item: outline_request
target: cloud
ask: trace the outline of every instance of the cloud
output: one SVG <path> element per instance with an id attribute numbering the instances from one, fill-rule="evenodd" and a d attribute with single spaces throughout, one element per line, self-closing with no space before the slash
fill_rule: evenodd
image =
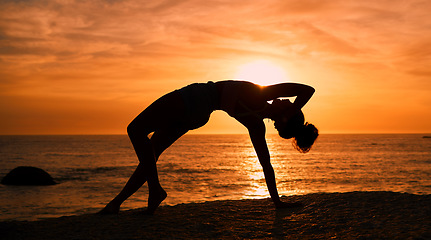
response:
<path id="1" fill-rule="evenodd" d="M 300 1 L 259 1 L 251 3 L 218 1 L 159 1 L 140 2 L 136 1 L 24 1 L 18 2 L 8 1 L 2 4 L 0 27 L 1 31 L 0 52 L 4 64 L 19 64 L 23 67 L 49 63 L 74 64 L 78 62 L 105 59 L 112 61 L 123 61 L 127 57 L 141 59 L 191 57 L 201 58 L 206 54 L 210 56 L 228 54 L 247 53 L 260 55 L 262 51 L 282 57 L 287 56 L 324 61 L 363 63 L 395 58 L 412 50 L 404 47 L 421 36 L 430 36 L 429 23 L 423 2 L 412 1 L 408 4 L 403 4 L 369 1 Z M 426 55 L 417 54 L 411 59 L 419 63 Z M 424 48 L 424 53 L 428 51 L 425 44 L 421 44 Z M 411 72 L 412 66 L 405 72 Z"/>
<path id="2" fill-rule="evenodd" d="M 70 53 L 85 55 L 96 55 L 103 52 L 105 56 L 129 53 L 134 50 L 145 52 L 145 47 L 154 44 L 161 44 L 181 47 L 194 45 L 199 52 L 199 47 L 234 44 L 240 42 L 250 42 L 256 45 L 271 45 L 285 49 L 301 44 L 308 47 L 302 48 L 302 53 L 329 53 L 335 56 L 339 54 L 349 55 L 361 51 L 365 52 L 378 51 L 382 44 L 391 40 L 398 31 L 395 26 L 389 27 L 398 23 L 403 16 L 401 10 L 387 10 L 385 5 L 370 7 L 366 5 L 376 5 L 369 2 L 362 3 L 339 1 L 309 1 L 292 1 L 259 1 L 253 4 L 234 4 L 221 1 L 207 1 L 203 4 L 195 1 L 163 1 L 158 4 L 153 2 L 119 1 L 99 1 L 71 2 L 67 4 L 45 1 L 40 7 L 36 6 L 17 5 L 8 10 L 13 13 L 20 12 L 22 14 L 6 14 L 7 24 L 2 26 L 4 43 L 8 44 L 15 53 L 30 52 L 36 54 L 66 55 Z"/>
<path id="3" fill-rule="evenodd" d="M 5 0 L 0 2 L 0 96 L 51 97 L 67 97 L 79 99 L 113 99 L 138 97 L 144 95 L 149 99 L 193 81 L 203 81 L 207 79 L 232 77 L 235 64 L 258 58 L 271 58 L 292 69 L 298 81 L 311 82 L 327 89 L 338 89 L 346 86 L 346 94 L 358 96 L 372 86 L 420 89 L 429 88 L 431 44 L 431 19 L 428 12 L 431 7 L 431 2 L 416 0 L 405 1 L 373 0 L 360 1 L 274 0 L 240 1 L 214 0 L 203 1 L 193 0 L 140 1 L 132 0 L 37 0 L 19 1 Z M 319 69 L 319 74 L 313 73 L 309 69 Z"/>

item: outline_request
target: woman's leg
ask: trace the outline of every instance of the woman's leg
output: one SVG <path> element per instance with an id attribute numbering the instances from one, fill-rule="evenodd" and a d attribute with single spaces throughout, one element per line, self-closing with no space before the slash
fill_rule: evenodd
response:
<path id="1" fill-rule="evenodd" d="M 183 117 L 185 110 L 183 101 L 179 92 L 175 91 L 167 94 L 154 102 L 136 117 L 128 126 L 127 131 L 140 163 L 122 190 L 100 213 L 117 213 L 122 203 L 135 192 L 147 181 L 149 186 L 149 212 L 154 211 L 157 207 L 165 198 L 166 194 L 160 185 L 157 172 L 156 162 L 161 153 L 180 137 L 187 132 L 181 125 L 174 120 Z M 152 131 L 154 133 L 150 140 L 148 136 Z"/>
<path id="2" fill-rule="evenodd" d="M 151 138 L 151 143 L 153 148 L 153 152 L 155 157 L 154 165 L 148 166 L 147 170 L 152 168 L 151 172 L 146 173 L 149 188 L 148 207 L 146 212 L 152 215 L 161 203 L 167 196 L 166 192 L 164 190 L 161 186 L 159 182 L 156 166 L 156 162 L 161 153 L 174 143 L 178 139 L 185 134 L 189 130 L 173 129 L 166 129 L 161 131 L 156 131 Z"/>
<path id="3" fill-rule="evenodd" d="M 100 213 L 118 213 L 122 203 L 139 189 L 147 180 L 148 172 L 154 171 L 155 165 L 150 164 L 146 166 L 142 161 L 151 161 L 156 162 L 161 154 L 179 138 L 187 132 L 187 130 L 173 130 L 159 131 L 155 132 L 150 140 L 145 136 L 141 136 L 141 138 L 146 138 L 147 140 L 140 140 L 138 135 L 133 133 L 130 126 L 129 129 L 129 136 L 135 149 L 137 155 L 140 162 L 136 169 L 122 190 Z M 158 181 L 157 168 L 155 170 L 155 177 L 153 174 L 153 178 L 156 178 L 156 182 L 149 188 L 150 190 L 148 204 L 148 213 L 153 213 L 159 205 L 167 196 L 165 192 Z M 141 144 L 147 147 L 147 151 L 142 151 Z M 148 152 L 152 154 L 147 159 L 144 152 Z M 148 149 L 148 139 L 151 142 L 151 149 Z"/>
<path id="4" fill-rule="evenodd" d="M 146 181 L 145 175 L 143 169 L 143 165 L 139 164 L 132 175 L 129 179 L 124 187 L 119 194 L 102 209 L 99 213 L 104 214 L 111 214 L 118 213 L 121 205 L 124 201 L 137 191 Z"/>
<path id="5" fill-rule="evenodd" d="M 138 190 L 147 180 L 147 172 L 145 169 L 149 166 L 145 166 L 145 162 L 151 161 L 155 162 L 153 150 L 151 146 L 150 140 L 147 135 L 148 134 L 143 133 L 140 137 L 138 133 L 138 128 L 135 127 L 137 122 L 136 119 L 127 127 L 129 137 L 131 141 L 140 162 L 134 172 L 129 179 L 126 184 L 117 196 L 102 209 L 99 213 L 105 214 L 118 213 L 120 208 L 121 204 Z M 144 155 L 150 156 L 149 159 L 145 159 Z M 139 137 L 143 139 L 141 141 Z"/>

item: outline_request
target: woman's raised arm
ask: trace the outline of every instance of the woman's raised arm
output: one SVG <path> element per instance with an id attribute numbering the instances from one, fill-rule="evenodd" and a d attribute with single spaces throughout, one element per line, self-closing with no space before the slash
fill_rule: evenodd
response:
<path id="1" fill-rule="evenodd" d="M 296 110 L 300 110 L 309 100 L 316 90 L 312 87 L 307 85 L 296 83 L 281 83 L 283 84 L 278 84 L 264 87 L 262 90 L 262 94 L 266 100 L 271 100 L 282 97 L 296 97 L 295 102 L 294 100 L 293 105 Z"/>

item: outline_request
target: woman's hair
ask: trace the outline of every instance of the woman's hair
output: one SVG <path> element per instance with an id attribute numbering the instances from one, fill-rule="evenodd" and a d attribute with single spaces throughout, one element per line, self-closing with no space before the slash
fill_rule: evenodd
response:
<path id="1" fill-rule="evenodd" d="M 307 122 L 306 121 L 304 125 L 304 116 L 301 110 L 300 112 L 289 119 L 286 124 L 284 128 L 278 131 L 280 136 L 281 137 L 287 139 L 293 138 L 292 143 L 295 149 L 302 153 L 307 153 L 311 148 L 315 141 L 319 135 L 318 130 L 313 124 Z"/>
<path id="2" fill-rule="evenodd" d="M 318 130 L 313 124 L 306 122 L 301 128 L 301 129 L 298 133 L 294 138 L 292 143 L 295 148 L 296 149 L 300 152 L 303 153 L 307 153 L 311 148 L 315 141 L 319 135 Z"/>

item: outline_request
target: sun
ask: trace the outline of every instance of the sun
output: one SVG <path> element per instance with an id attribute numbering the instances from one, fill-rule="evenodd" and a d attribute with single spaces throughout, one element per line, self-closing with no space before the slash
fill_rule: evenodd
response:
<path id="1" fill-rule="evenodd" d="M 240 79 L 245 80 L 264 86 L 290 81 L 284 69 L 271 62 L 267 60 L 255 60 L 257 61 L 250 62 L 242 65 L 238 67 L 238 70 L 235 76 L 235 79 Z"/>

